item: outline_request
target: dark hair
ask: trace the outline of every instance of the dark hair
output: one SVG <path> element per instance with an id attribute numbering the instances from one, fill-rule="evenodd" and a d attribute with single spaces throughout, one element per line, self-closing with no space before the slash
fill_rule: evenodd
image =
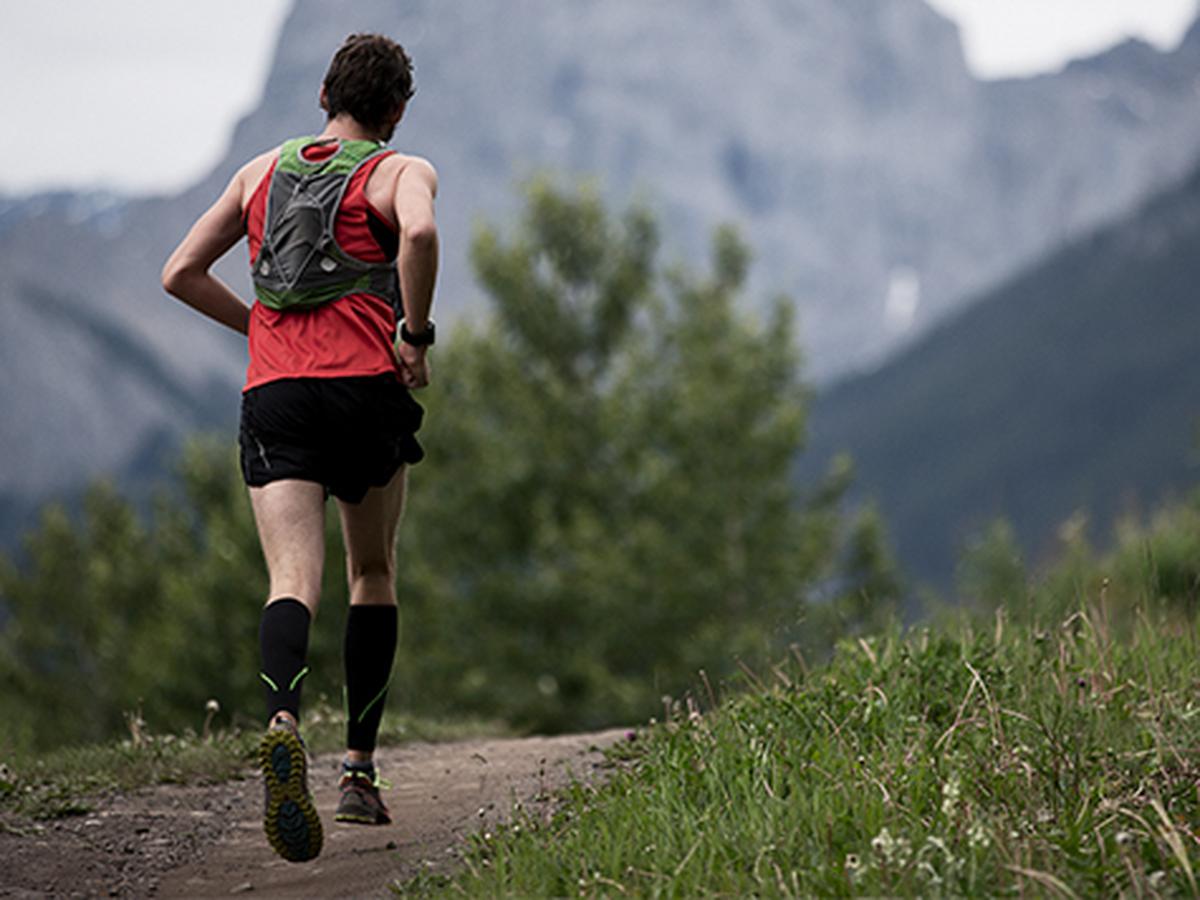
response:
<path id="1" fill-rule="evenodd" d="M 325 109 L 331 119 L 342 113 L 348 114 L 367 128 L 381 128 L 414 93 L 411 59 L 401 46 L 385 36 L 374 34 L 351 34 L 334 55 L 324 79 Z"/>

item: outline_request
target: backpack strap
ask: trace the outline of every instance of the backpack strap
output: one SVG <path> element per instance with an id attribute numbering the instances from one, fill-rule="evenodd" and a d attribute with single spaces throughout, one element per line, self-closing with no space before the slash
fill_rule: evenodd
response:
<path id="1" fill-rule="evenodd" d="M 308 308 L 332 301 L 351 293 L 368 292 L 382 297 L 394 306 L 398 305 L 398 278 L 393 264 L 368 262 L 348 255 L 337 243 L 334 231 L 337 213 L 354 174 L 367 162 L 392 152 L 374 141 L 344 141 L 307 137 L 288 140 L 281 148 L 269 188 L 262 246 L 251 271 L 259 301 L 274 309 Z M 334 142 L 339 144 L 334 153 L 315 161 L 304 158 L 304 149 Z"/>

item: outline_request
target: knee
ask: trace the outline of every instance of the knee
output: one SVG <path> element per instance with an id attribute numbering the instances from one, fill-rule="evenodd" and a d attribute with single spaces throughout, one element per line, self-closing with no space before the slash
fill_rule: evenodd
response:
<path id="1" fill-rule="evenodd" d="M 394 567 L 391 560 L 384 558 L 369 558 L 367 559 L 347 559 L 347 566 L 348 579 L 352 585 L 367 582 L 377 582 L 381 580 L 391 581 L 394 575 Z"/>
<path id="2" fill-rule="evenodd" d="M 372 560 L 366 561 L 348 562 L 350 604 L 391 605 L 396 603 L 393 565 L 387 560 Z"/>

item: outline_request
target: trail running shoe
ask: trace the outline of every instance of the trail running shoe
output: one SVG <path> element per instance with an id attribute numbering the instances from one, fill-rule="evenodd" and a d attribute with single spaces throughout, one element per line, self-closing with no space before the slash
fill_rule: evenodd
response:
<path id="1" fill-rule="evenodd" d="M 294 725 L 287 718 L 279 717 L 273 721 L 260 742 L 259 759 L 264 778 L 265 800 L 263 824 L 265 833 L 273 849 L 286 860 L 296 862 L 311 860 L 319 854 L 323 843 L 322 826 L 311 794 L 308 788 L 305 747 Z"/>
<path id="2" fill-rule="evenodd" d="M 373 768 L 367 770 L 344 767 L 339 782 L 340 799 L 335 814 L 335 820 L 341 822 L 374 825 L 385 825 L 391 823 L 390 815 L 379 793 L 382 782 Z"/>

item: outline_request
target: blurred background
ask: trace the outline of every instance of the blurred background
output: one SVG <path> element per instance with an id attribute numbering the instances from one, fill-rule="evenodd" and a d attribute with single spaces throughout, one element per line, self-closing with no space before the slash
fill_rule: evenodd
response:
<path id="1" fill-rule="evenodd" d="M 991 2 L 972 0 L 742 0 L 444 2 L 87 3 L 58 0 L 8 12 L 0 43 L 8 137 L 0 147 L 0 500 L 0 669 L 19 746 L 106 735 L 139 701 L 163 720 L 219 694 L 226 710 L 255 710 L 253 629 L 264 578 L 232 451 L 246 347 L 162 294 L 157 275 L 166 255 L 244 160 L 289 136 L 321 130 L 316 91 L 333 50 L 352 31 L 384 31 L 414 55 L 418 92 L 392 146 L 431 158 L 441 175 L 438 381 L 424 399 L 432 412 L 401 552 L 406 634 L 395 704 L 444 708 L 550 730 L 635 719 L 696 675 L 795 647 L 818 653 L 835 637 L 894 614 L 913 621 L 937 604 L 972 604 L 1004 574 L 1053 564 L 1072 548 L 1117 546 L 1121 530 L 1190 495 L 1200 464 L 1200 304 L 1200 25 L 1194 0 Z M 223 260 L 220 275 L 249 298 L 243 249 Z M 334 624 L 313 648 L 336 694 Z M 97 692 L 84 716 L 61 687 L 82 676 Z M 78 716 L 73 733 L 51 732 L 31 707 Z M 326 615 L 337 622 L 341 573 L 332 551 Z"/>

